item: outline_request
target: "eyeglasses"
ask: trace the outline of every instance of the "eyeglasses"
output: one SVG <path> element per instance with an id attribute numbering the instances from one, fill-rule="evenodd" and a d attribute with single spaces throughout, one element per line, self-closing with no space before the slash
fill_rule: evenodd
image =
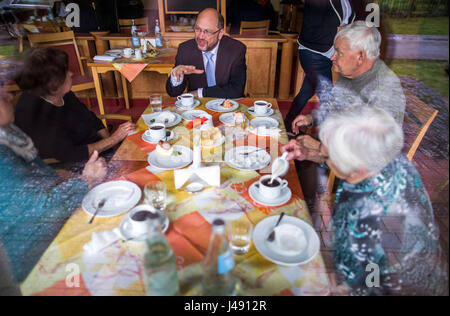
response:
<path id="1" fill-rule="evenodd" d="M 218 30 L 214 32 L 209 30 L 204 30 L 197 26 L 195 26 L 194 29 L 195 33 L 202 34 L 200 33 L 204 33 L 205 35 L 209 37 L 214 35 L 218 33 L 221 29 Z"/>

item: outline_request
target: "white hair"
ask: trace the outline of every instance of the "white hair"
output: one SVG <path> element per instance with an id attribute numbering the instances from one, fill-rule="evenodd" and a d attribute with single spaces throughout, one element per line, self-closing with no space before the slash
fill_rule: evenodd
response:
<path id="1" fill-rule="evenodd" d="M 363 50 L 366 54 L 368 58 L 372 60 L 378 58 L 380 55 L 381 35 L 377 28 L 373 27 L 368 27 L 365 21 L 356 21 L 344 27 L 336 34 L 335 41 L 336 41 L 340 38 L 347 38 L 350 44 L 351 51 L 359 50 Z"/>
<path id="2" fill-rule="evenodd" d="M 385 168 L 388 164 L 396 158 L 401 151 L 403 146 L 403 132 L 392 116 L 382 109 L 373 107 L 363 106 L 351 107 L 331 114 L 320 127 L 319 137 L 323 144 L 327 146 L 330 160 L 334 163 L 339 170 L 346 174 L 357 171 L 362 167 L 369 172 L 378 172 Z"/>

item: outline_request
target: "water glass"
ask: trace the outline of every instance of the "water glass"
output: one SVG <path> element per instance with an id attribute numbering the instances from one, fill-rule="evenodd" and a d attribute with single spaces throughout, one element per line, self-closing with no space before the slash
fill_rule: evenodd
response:
<path id="1" fill-rule="evenodd" d="M 240 255 L 245 254 L 249 251 L 253 230 L 253 226 L 246 216 L 245 216 L 238 219 L 228 222 L 227 226 L 228 236 L 230 247 L 234 254 Z"/>
<path id="2" fill-rule="evenodd" d="M 148 182 L 145 186 L 144 190 L 145 200 L 146 204 L 153 206 L 157 210 L 163 212 L 167 205 L 167 192 L 166 185 L 164 182 L 157 180 Z"/>
<path id="3" fill-rule="evenodd" d="M 160 94 L 153 94 L 149 96 L 150 105 L 153 111 L 154 112 L 158 112 L 162 111 L 162 95 Z"/>

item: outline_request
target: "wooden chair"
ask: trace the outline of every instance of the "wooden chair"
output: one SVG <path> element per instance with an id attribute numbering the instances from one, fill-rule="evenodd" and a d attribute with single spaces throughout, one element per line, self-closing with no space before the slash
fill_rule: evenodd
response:
<path id="1" fill-rule="evenodd" d="M 406 106 L 404 118 L 403 128 L 405 143 L 403 151 L 411 162 L 424 136 L 438 113 L 438 111 L 421 100 L 406 90 L 404 92 L 406 99 Z M 330 171 L 327 183 L 326 192 L 329 196 L 332 196 L 335 179 L 334 172 Z"/>
<path id="2" fill-rule="evenodd" d="M 269 31 L 270 20 L 263 20 L 261 21 L 241 21 L 240 30 L 240 35 L 252 36 L 259 35 L 268 35 Z"/>
<path id="3" fill-rule="evenodd" d="M 106 125 L 106 120 L 120 120 L 124 121 L 133 122 L 133 118 L 132 117 L 128 115 L 118 114 L 105 114 L 103 115 L 97 115 L 98 118 L 102 120 L 104 124 L 106 129 L 109 130 L 107 123 Z M 52 158 L 48 158 L 43 160 L 47 165 L 57 164 L 61 162 L 56 159 Z"/>
<path id="4" fill-rule="evenodd" d="M 78 48 L 73 31 L 68 31 L 66 32 L 34 34 L 29 34 L 28 39 L 31 47 L 56 47 L 66 52 L 69 57 L 69 70 L 74 74 L 73 79 L 72 92 L 78 92 L 93 89 L 95 89 L 95 87 L 93 79 L 85 74 L 82 60 L 90 60 L 86 57 L 81 57 Z M 89 95 L 89 91 L 85 94 L 89 108 L 91 107 Z"/>
<path id="5" fill-rule="evenodd" d="M 143 18 L 134 19 L 135 23 L 137 27 L 137 32 L 149 33 L 148 19 L 147 17 L 143 17 Z M 131 34 L 132 19 L 119 19 L 120 33 L 125 34 Z"/>

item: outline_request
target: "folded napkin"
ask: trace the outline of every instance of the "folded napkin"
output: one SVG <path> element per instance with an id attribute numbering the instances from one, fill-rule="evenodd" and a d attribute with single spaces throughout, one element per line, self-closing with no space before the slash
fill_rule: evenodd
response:
<path id="1" fill-rule="evenodd" d="M 115 69 L 117 69 L 130 83 L 144 70 L 148 63 L 114 63 L 113 65 Z"/>
<path id="2" fill-rule="evenodd" d="M 105 55 L 97 55 L 92 59 L 95 61 L 106 61 L 111 62 L 115 60 L 116 58 L 115 56 Z"/>
<path id="3" fill-rule="evenodd" d="M 180 189 L 192 176 L 196 176 L 211 186 L 220 186 L 221 182 L 220 181 L 220 166 L 215 166 L 205 167 L 199 166 L 201 167 L 175 170 L 174 175 L 175 188 Z"/>
<path id="4" fill-rule="evenodd" d="M 123 238 L 119 228 L 115 228 L 115 229 L 108 231 L 93 233 L 91 241 L 83 246 L 83 249 L 87 255 L 91 256 L 97 254 L 104 249 L 110 245 Z"/>

